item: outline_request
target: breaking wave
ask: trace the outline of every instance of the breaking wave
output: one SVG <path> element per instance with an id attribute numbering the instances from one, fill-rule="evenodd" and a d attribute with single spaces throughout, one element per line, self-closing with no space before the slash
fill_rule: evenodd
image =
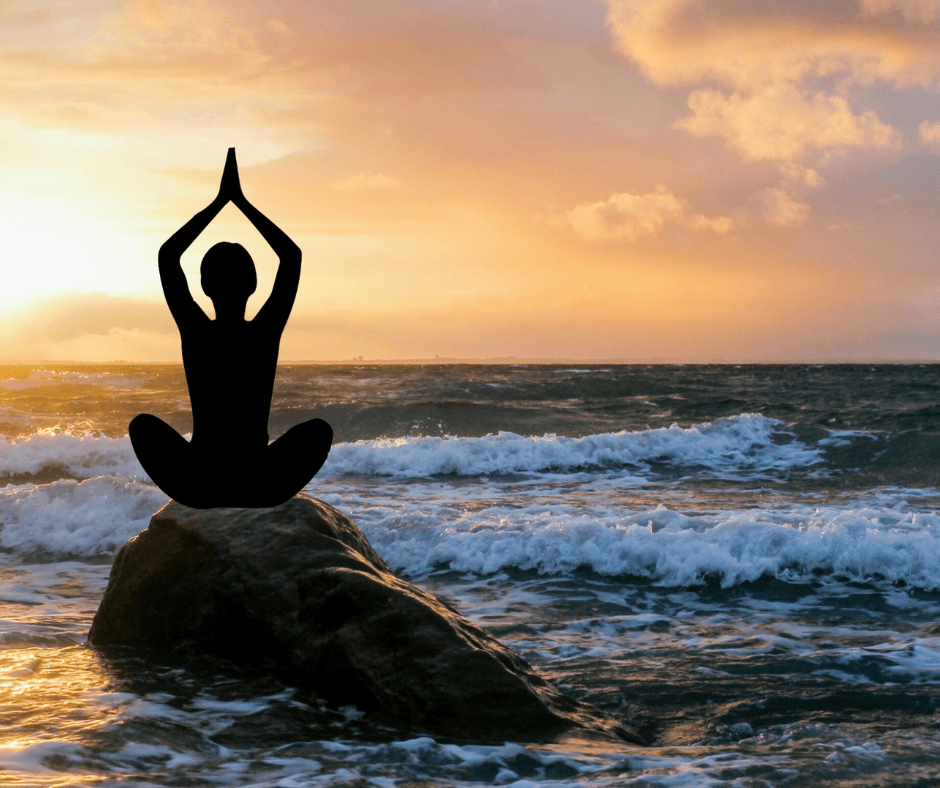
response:
<path id="1" fill-rule="evenodd" d="M 324 472 L 330 475 L 350 474 L 407 477 L 426 477 L 445 474 L 465 476 L 496 474 L 569 472 L 582 470 L 625 469 L 641 473 L 664 468 L 705 471 L 715 475 L 739 478 L 784 471 L 821 462 L 823 453 L 798 441 L 783 431 L 783 423 L 760 415 L 743 414 L 685 428 L 676 426 L 638 431 L 625 431 L 572 438 L 550 434 L 539 437 L 527 437 L 508 432 L 476 438 L 460 437 L 408 437 L 368 440 L 334 446 Z"/>

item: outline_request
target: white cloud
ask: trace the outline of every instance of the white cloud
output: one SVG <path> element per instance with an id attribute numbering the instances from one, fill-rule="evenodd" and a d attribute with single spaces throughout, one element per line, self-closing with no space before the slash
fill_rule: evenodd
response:
<path id="1" fill-rule="evenodd" d="M 709 0 L 607 0 L 609 26 L 619 49 L 655 84 L 689 86 L 689 114 L 673 124 L 697 138 L 717 138 L 746 162 L 772 162 L 782 176 L 779 182 L 756 191 L 739 215 L 780 227 L 797 227 L 807 222 L 811 206 L 796 196 L 827 185 L 819 170 L 846 151 L 890 151 L 902 147 L 902 134 L 872 109 L 859 104 L 873 87 L 940 89 L 940 0 L 819 0 L 815 3 L 781 3 L 777 0 Z M 920 127 L 920 139 L 925 145 L 940 147 L 940 123 L 925 121 Z"/>
<path id="2" fill-rule="evenodd" d="M 720 233 L 728 233 L 734 225 L 730 217 L 718 217 L 712 218 L 690 213 L 686 201 L 679 199 L 664 187 L 660 186 L 655 192 L 641 195 L 626 193 L 615 193 L 608 200 L 576 206 L 567 213 L 568 222 L 577 234 L 590 241 L 618 239 L 633 240 L 641 236 L 656 234 L 669 224 L 695 230 L 707 230 Z"/>
<path id="3" fill-rule="evenodd" d="M 763 221 L 769 224 L 782 227 L 797 227 L 805 223 L 808 217 L 810 209 L 808 204 L 795 201 L 781 189 L 773 188 L 765 188 L 753 195 L 750 201 L 754 209 L 754 214 Z"/>
<path id="4" fill-rule="evenodd" d="M 637 63 L 650 79 L 659 84 L 689 84 L 712 81 L 741 92 L 757 92 L 771 85 L 785 83 L 807 85 L 809 81 L 828 78 L 862 85 L 881 79 L 899 85 L 936 85 L 940 72 L 940 52 L 936 45 L 939 0 L 865 0 L 854 6 L 841 0 L 820 0 L 816 4 L 780 3 L 776 0 L 713 0 L 707 4 L 691 0 L 608 0 L 608 23 L 622 52 Z M 896 18 L 884 16 L 897 11 Z"/>
<path id="5" fill-rule="evenodd" d="M 699 137 L 720 136 L 725 138 L 728 145 L 750 160 L 770 160 L 788 162 L 804 158 L 809 151 L 829 152 L 848 147 L 887 148 L 898 144 L 899 136 L 889 125 L 881 123 L 873 111 L 855 115 L 846 100 L 838 96 L 827 96 L 822 93 L 807 94 L 791 85 L 779 84 L 755 94 L 744 96 L 738 93 L 727 95 L 717 90 L 697 90 L 690 95 L 689 102 L 692 115 L 679 121 L 674 125 Z"/>
<path id="6" fill-rule="evenodd" d="M 202 69 L 229 74 L 236 69 L 255 68 L 265 62 L 251 28 L 223 9 L 204 0 L 191 0 L 187 2 L 164 2 L 160 0 L 136 0 L 126 4 L 99 33 L 91 50 L 92 61 L 100 58 L 107 62 L 116 57 L 149 69 L 161 70 L 202 65 Z"/>
<path id="7" fill-rule="evenodd" d="M 266 23 L 267 27 L 276 33 L 283 36 L 288 36 L 292 34 L 292 32 L 289 26 L 281 20 L 271 18 Z"/>
<path id="8" fill-rule="evenodd" d="M 786 183 L 799 185 L 809 187 L 813 189 L 820 188 L 826 185 L 826 180 L 816 170 L 802 166 L 792 162 L 786 162 L 780 165 L 781 173 Z"/>
<path id="9" fill-rule="evenodd" d="M 747 159 L 798 162 L 808 155 L 820 155 L 823 164 L 831 153 L 847 148 L 888 148 L 898 144 L 900 135 L 872 111 L 859 111 L 848 103 L 848 88 L 881 80 L 904 86 L 914 85 L 935 86 L 940 80 L 940 49 L 935 45 L 940 29 L 924 30 L 924 23 L 911 20 L 933 17 L 940 0 L 925 0 L 903 4 L 898 0 L 867 0 L 864 9 L 826 0 L 816 4 L 782 4 L 770 0 L 697 2 L 693 0 L 608 0 L 608 21 L 620 49 L 656 84 L 700 86 L 689 95 L 691 114 L 676 125 L 698 136 L 719 136 Z M 890 23 L 872 13 L 898 9 L 903 13 Z"/>
<path id="10" fill-rule="evenodd" d="M 940 15 L 940 0 L 860 0 L 860 4 L 863 10 L 869 14 L 874 15 L 885 14 L 898 11 L 906 20 L 927 23 L 937 20 Z"/>
<path id="11" fill-rule="evenodd" d="M 940 122 L 923 121 L 919 127 L 919 135 L 922 142 L 927 145 L 934 147 L 940 148 Z"/>
<path id="12" fill-rule="evenodd" d="M 87 293 L 69 292 L 41 298 L 0 317 L 0 358 L 9 360 L 74 359 L 102 362 L 119 359 L 158 361 L 174 361 L 179 359 L 179 339 L 165 304 L 147 299 L 111 296 L 100 292 Z"/>

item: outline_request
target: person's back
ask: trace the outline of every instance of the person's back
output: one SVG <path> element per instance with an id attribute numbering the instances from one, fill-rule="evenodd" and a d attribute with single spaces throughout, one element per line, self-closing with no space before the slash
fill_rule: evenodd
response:
<path id="1" fill-rule="evenodd" d="M 160 248 L 159 263 L 161 280 L 168 305 L 180 331 L 184 367 L 193 411 L 193 431 L 190 443 L 160 419 L 146 413 L 137 416 L 128 427 L 133 447 L 145 471 L 161 489 L 180 503 L 199 508 L 222 506 L 274 506 L 291 498 L 315 475 L 327 457 L 332 440 L 332 429 L 322 420 L 314 419 L 295 426 L 269 446 L 267 428 L 281 335 L 292 307 L 300 277 L 301 249 L 243 197 L 233 148 L 229 150 L 219 195 L 209 207 L 195 216 Z M 240 244 L 220 243 L 209 249 L 202 263 L 202 284 L 215 309 L 215 320 L 209 318 L 193 299 L 179 261 L 182 254 L 229 201 L 242 211 L 279 256 L 279 267 L 270 297 L 252 320 L 244 319 L 247 302 L 257 284 L 253 261 Z"/>
<path id="2" fill-rule="evenodd" d="M 180 328 L 182 355 L 193 415 L 192 445 L 218 449 L 254 451 L 266 446 L 268 442 L 267 429 L 281 332 L 258 320 L 227 324 L 204 317 Z"/>

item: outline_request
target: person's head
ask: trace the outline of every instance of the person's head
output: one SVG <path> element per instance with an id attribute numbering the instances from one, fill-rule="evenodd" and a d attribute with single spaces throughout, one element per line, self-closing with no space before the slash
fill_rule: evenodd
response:
<path id="1" fill-rule="evenodd" d="M 218 308 L 218 304 L 244 304 L 257 288 L 257 277 L 254 263 L 249 253 L 240 243 L 220 242 L 211 247 L 206 253 L 201 264 L 201 283 L 204 292 Z"/>

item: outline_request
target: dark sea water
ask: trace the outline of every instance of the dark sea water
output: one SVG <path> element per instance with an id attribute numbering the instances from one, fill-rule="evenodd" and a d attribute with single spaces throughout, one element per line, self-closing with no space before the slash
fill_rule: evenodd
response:
<path id="1" fill-rule="evenodd" d="M 475 785 L 808 786 L 940 786 L 940 366 L 609 366 L 611 365 L 281 366 L 270 424 L 272 437 L 314 415 L 332 423 L 336 436 L 330 459 L 306 490 L 349 514 L 399 575 L 443 597 L 516 650 L 549 679 L 645 732 L 652 746 L 479 744 L 381 728 L 355 708 L 328 709 L 317 698 L 269 679 L 235 674 L 210 663 L 175 663 L 130 652 L 98 653 L 84 642 L 115 552 L 167 500 L 142 473 L 125 435 L 128 421 L 139 412 L 155 413 L 186 433 L 191 427 L 183 370 L 177 366 L 0 366 L 0 785 L 452 786 Z"/>

